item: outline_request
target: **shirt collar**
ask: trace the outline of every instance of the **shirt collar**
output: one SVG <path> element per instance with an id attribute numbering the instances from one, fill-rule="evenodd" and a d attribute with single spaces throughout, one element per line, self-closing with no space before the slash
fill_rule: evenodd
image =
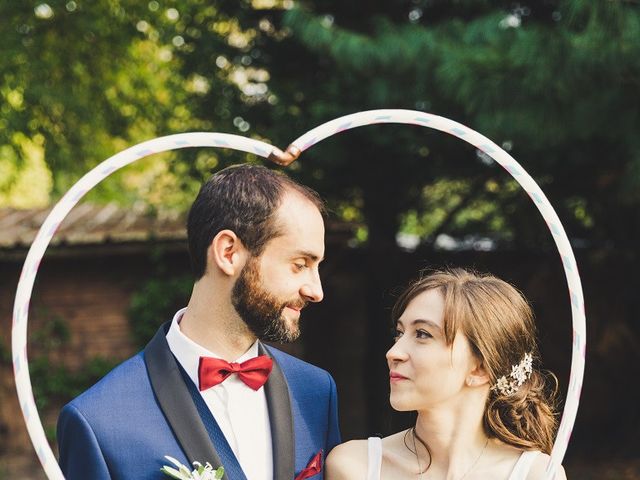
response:
<path id="1" fill-rule="evenodd" d="M 187 308 L 182 308 L 176 312 L 171 323 L 166 339 L 170 349 L 173 354 L 185 370 L 188 375 L 195 385 L 198 385 L 198 374 L 199 360 L 201 356 L 220 358 L 220 356 L 197 343 L 185 335 L 181 330 L 179 324 Z M 243 355 L 233 362 L 241 363 L 251 358 L 258 356 L 258 340 L 256 340 Z"/>

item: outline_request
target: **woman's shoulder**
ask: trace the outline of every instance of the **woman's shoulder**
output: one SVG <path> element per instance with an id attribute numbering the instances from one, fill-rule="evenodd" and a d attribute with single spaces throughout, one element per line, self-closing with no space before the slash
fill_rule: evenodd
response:
<path id="1" fill-rule="evenodd" d="M 549 454 L 543 453 L 539 453 L 533 462 L 526 478 L 528 480 L 542 480 L 546 479 L 546 468 L 550 458 Z M 566 475 L 563 467 L 560 466 L 556 475 L 555 480 L 566 480 Z"/>
<path id="2" fill-rule="evenodd" d="M 332 449 L 327 457 L 325 466 L 326 476 L 329 480 L 341 480 L 358 479 L 363 478 L 363 472 L 366 472 L 368 461 L 368 457 L 367 440 L 352 440 L 339 445 Z"/>
<path id="3" fill-rule="evenodd" d="M 366 477 L 369 467 L 369 439 L 363 440 L 353 440 L 336 446 L 328 455 L 326 460 L 325 471 L 327 480 L 361 480 Z M 381 445 L 382 455 L 384 459 L 392 464 L 399 463 L 406 463 L 406 456 L 408 451 L 405 444 L 405 439 L 408 432 L 405 430 L 381 439 Z"/>
<path id="4" fill-rule="evenodd" d="M 343 460 L 350 458 L 357 458 L 362 457 L 366 463 L 367 457 L 367 447 L 368 439 L 360 440 L 352 440 L 341 444 L 332 449 L 327 459 L 332 458 Z"/>

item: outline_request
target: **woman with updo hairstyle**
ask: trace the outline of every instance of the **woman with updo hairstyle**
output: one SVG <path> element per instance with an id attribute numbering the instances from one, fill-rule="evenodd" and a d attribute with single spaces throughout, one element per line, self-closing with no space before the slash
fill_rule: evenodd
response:
<path id="1" fill-rule="evenodd" d="M 339 445 L 327 456 L 326 480 L 506 480 L 543 479 L 557 428 L 555 404 L 556 379 L 552 374 L 541 371 L 532 310 L 523 295 L 511 285 L 493 276 L 473 273 L 462 268 L 430 273 L 411 283 L 399 297 L 391 313 L 395 327 L 395 342 L 386 355 L 390 373 L 390 404 L 397 411 L 417 411 L 417 420 L 413 427 L 381 439 L 355 440 Z M 555 479 L 567 479 L 560 466 Z"/>

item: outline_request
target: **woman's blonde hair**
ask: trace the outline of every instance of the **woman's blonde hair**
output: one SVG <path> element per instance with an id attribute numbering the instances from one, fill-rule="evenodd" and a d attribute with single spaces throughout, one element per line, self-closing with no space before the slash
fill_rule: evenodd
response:
<path id="1" fill-rule="evenodd" d="M 439 291 L 444 299 L 444 335 L 448 345 L 452 345 L 457 331 L 463 333 L 488 374 L 493 386 L 501 376 L 509 376 L 513 366 L 520 364 L 528 352 L 533 355 L 534 367 L 530 377 L 512 395 L 505 395 L 496 390 L 491 391 L 485 408 L 484 425 L 486 434 L 521 449 L 536 449 L 550 454 L 557 425 L 555 402 L 557 383 L 554 374 L 542 372 L 534 366 L 539 357 L 536 341 L 535 325 L 532 310 L 523 295 L 515 288 L 506 282 L 488 274 L 480 274 L 457 268 L 444 271 L 429 272 L 410 284 L 397 300 L 392 311 L 392 318 L 395 323 L 411 301 L 422 292 L 434 289 Z M 550 388 L 547 377 L 551 377 L 554 385 Z"/>

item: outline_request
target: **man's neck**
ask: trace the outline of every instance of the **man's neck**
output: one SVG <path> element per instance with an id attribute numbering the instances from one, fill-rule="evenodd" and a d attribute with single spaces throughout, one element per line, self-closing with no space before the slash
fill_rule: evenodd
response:
<path id="1" fill-rule="evenodd" d="M 199 282 L 194 285 L 193 292 L 186 310 L 180 322 L 180 329 L 183 334 L 196 343 L 218 355 L 228 361 L 233 361 L 243 355 L 255 342 L 256 338 L 239 316 L 229 301 L 220 301 L 229 297 L 222 292 L 218 292 Z"/>

